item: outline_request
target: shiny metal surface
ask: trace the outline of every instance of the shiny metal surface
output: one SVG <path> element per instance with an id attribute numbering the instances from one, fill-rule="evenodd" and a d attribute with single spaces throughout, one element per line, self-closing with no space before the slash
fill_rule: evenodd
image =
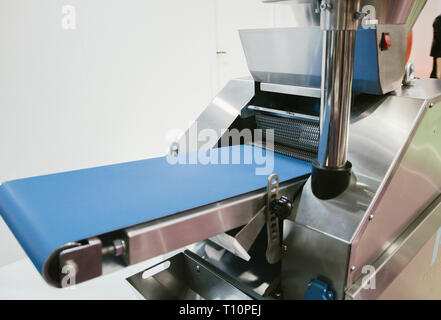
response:
<path id="1" fill-rule="evenodd" d="M 268 89 L 266 84 L 280 84 L 301 87 L 305 87 L 320 88 L 321 63 L 322 47 L 321 37 L 322 33 L 319 27 L 312 27 L 308 28 L 290 28 L 258 29 L 240 30 L 239 32 L 249 69 L 256 82 L 266 83 L 263 87 Z"/>
<path id="2" fill-rule="evenodd" d="M 405 145 L 419 115 L 424 106 L 424 101 L 405 97 L 387 96 L 372 108 L 366 110 L 351 123 L 350 128 L 350 139 L 348 153 L 348 158 L 353 164 L 353 169 L 357 176 L 362 175 L 368 177 L 375 182 L 378 188 L 400 152 Z"/>
<path id="3" fill-rule="evenodd" d="M 365 176 L 357 175 L 357 178 L 353 178 L 352 182 L 346 191 L 335 199 L 324 201 L 317 198 L 312 194 L 310 178 L 307 182 L 301 194 L 296 200 L 294 207 L 297 207 L 297 214 L 291 218 L 297 223 L 319 231 L 334 237 L 343 242 L 350 243 L 353 235 L 364 216 L 375 193 L 376 187 L 376 182 Z"/>
<path id="4" fill-rule="evenodd" d="M 179 152 L 181 153 L 198 151 L 207 142 L 203 141 L 193 141 L 190 144 L 189 133 L 192 129 L 197 135 L 201 130 L 210 129 L 215 131 L 220 138 L 224 129 L 228 129 L 233 122 L 240 114 L 241 109 L 247 105 L 254 95 L 254 81 L 251 79 L 245 78 L 231 80 L 219 93 L 179 141 Z"/>
<path id="5" fill-rule="evenodd" d="M 264 226 L 269 222 L 274 223 L 268 213 L 268 200 L 267 200 L 265 206 L 261 208 L 249 223 L 239 230 L 233 230 L 229 232 L 219 234 L 208 239 L 217 245 L 227 250 L 238 257 L 246 261 L 250 261 L 252 257 L 249 252 L 251 248 L 255 243 Z M 276 243 L 271 242 L 268 244 L 266 249 L 262 248 L 265 252 L 265 257 L 268 250 L 271 256 L 280 255 L 280 253 L 270 251 L 276 251 L 270 247 L 277 245 L 280 246 L 280 234 Z M 274 197 L 278 198 L 278 182 L 276 191 L 267 189 L 267 199 L 274 198 Z M 290 199 L 300 190 L 303 185 L 303 182 L 299 182 L 296 186 L 296 188 L 289 191 Z M 269 240 L 272 233 L 271 230 L 267 231 L 267 236 Z M 277 259 L 271 258 L 272 262 L 281 258 L 278 256 Z M 276 248 L 279 252 L 281 248 Z"/>
<path id="6" fill-rule="evenodd" d="M 441 102 L 435 103 L 431 101 L 427 101 L 414 119 L 413 127 L 406 140 L 397 154 L 382 182 L 364 218 L 352 240 L 353 244 L 351 252 L 350 265 L 355 266 L 356 270 L 348 274 L 348 284 L 352 283 L 360 274 L 361 268 L 375 260 L 396 237 L 441 193 Z M 368 219 L 371 215 L 374 219 Z"/>
<path id="7" fill-rule="evenodd" d="M 392 47 L 387 50 L 379 50 L 377 45 L 377 56 L 379 68 L 379 73 L 378 73 L 382 95 L 401 88 L 401 86 L 405 71 L 407 43 L 407 25 L 378 25 L 376 35 L 378 44 L 381 44 L 383 33 L 388 33 L 393 41 Z"/>
<path id="8" fill-rule="evenodd" d="M 290 220 L 284 220 L 284 244 L 287 250 L 283 257 L 282 262 L 281 284 L 284 299 L 293 300 L 303 300 L 306 291 L 311 280 L 315 279 L 319 276 L 326 280 L 327 284 L 331 287 L 335 294 L 335 299 L 343 299 L 346 274 L 347 258 L 349 254 L 349 244 L 318 230 L 305 226 L 301 225 Z"/>
<path id="9" fill-rule="evenodd" d="M 296 199 L 292 216 L 284 222 L 284 243 L 288 249 L 282 261 L 282 284 L 284 296 L 288 299 L 302 299 L 309 282 L 319 276 L 326 278 L 334 291 L 337 299 L 343 299 L 347 273 L 347 262 L 349 258 L 351 244 L 350 240 L 363 217 L 375 192 L 377 183 L 369 177 L 358 175 L 356 181 L 355 177 L 348 189 L 341 195 L 333 200 L 321 201 L 312 194 L 310 179 L 306 184 L 302 192 Z"/>
<path id="10" fill-rule="evenodd" d="M 262 91 L 302 96 L 320 97 L 323 46 L 322 41 L 322 31 L 318 26 L 308 28 L 286 28 L 239 30 L 249 69 L 254 79 L 261 84 Z M 407 25 L 379 25 L 373 30 L 357 30 L 354 67 L 353 90 L 357 92 L 381 95 L 399 89 L 404 75 L 407 43 Z M 383 33 L 389 33 L 394 45 L 387 50 L 380 50 L 380 44 Z"/>
<path id="11" fill-rule="evenodd" d="M 209 240 L 220 246 L 225 249 L 244 260 L 248 261 L 252 258 L 248 252 L 254 243 L 257 237 L 265 225 L 266 221 L 265 216 L 265 207 L 263 207 L 252 219 L 247 225 L 242 228 L 239 232 L 235 233 L 234 231 L 220 234 L 210 238 Z"/>
<path id="12" fill-rule="evenodd" d="M 199 300 L 203 299 L 212 300 L 249 300 L 262 298 L 251 290 L 243 286 L 237 281 L 190 251 L 186 251 L 169 259 L 158 265 L 134 275 L 126 280 L 148 300 L 162 300 L 175 299 L 186 300 L 195 299 Z M 165 269 L 149 277 L 145 277 L 144 274 L 164 264 Z"/>
<path id="13" fill-rule="evenodd" d="M 321 96 L 321 92 L 319 88 L 309 87 L 305 87 L 286 85 L 274 83 L 261 83 L 260 86 L 262 91 L 293 95 L 320 98 Z"/>
<path id="14" fill-rule="evenodd" d="M 280 263 L 271 265 L 267 262 L 266 255 L 266 247 L 267 241 L 266 236 L 266 232 L 261 232 L 249 252 L 252 260 L 246 261 L 238 257 L 221 247 L 210 241 L 204 241 L 196 245 L 191 250 L 200 256 L 205 260 L 218 268 L 246 286 L 250 288 L 259 295 L 265 297 L 271 296 L 278 288 L 280 281 Z"/>
<path id="15" fill-rule="evenodd" d="M 267 193 L 265 189 L 251 193 L 185 212 L 162 219 L 137 226 L 124 230 L 125 240 L 127 247 L 125 256 L 125 260 L 128 265 L 134 264 L 186 246 L 196 242 L 204 240 L 224 232 L 246 225 L 262 207 L 264 207 Z M 302 181 L 297 180 L 284 183 L 280 185 L 280 194 L 290 196 L 297 191 Z"/>
<path id="16" fill-rule="evenodd" d="M 264 114 L 271 115 L 281 118 L 285 118 L 299 120 L 307 121 L 315 123 L 319 123 L 320 119 L 320 117 L 302 114 L 288 111 L 272 109 L 268 108 L 251 105 L 250 104 L 247 108 L 250 110 L 259 111 L 263 112 Z"/>
<path id="17" fill-rule="evenodd" d="M 275 264 L 279 262 L 281 258 L 281 236 L 279 220 L 275 213 L 271 209 L 271 203 L 279 198 L 279 179 L 277 175 L 273 174 L 268 178 L 267 193 L 265 205 L 252 219 L 250 222 L 237 233 L 233 230 L 233 235 L 231 232 L 223 233 L 209 239 L 216 244 L 224 248 L 230 252 L 243 259 L 249 261 L 251 257 L 248 252 L 256 240 L 263 227 L 266 225 L 267 236 L 266 255 L 267 262 L 270 264 Z"/>
<path id="18" fill-rule="evenodd" d="M 342 298 L 348 277 L 358 272 L 363 265 L 356 265 L 356 270 L 351 272 L 350 255 L 354 253 L 350 246 L 354 241 L 354 237 L 362 221 L 378 221 L 383 227 L 382 231 L 387 235 L 390 228 L 404 219 L 399 211 L 389 211 L 390 220 L 387 225 L 379 219 L 369 220 L 368 210 L 384 179 L 388 175 L 398 156 L 403 150 L 421 112 L 424 108 L 424 101 L 405 97 L 388 96 L 362 114 L 354 117 L 350 127 L 350 138 L 347 158 L 353 163 L 353 171 L 357 179 L 345 193 L 332 201 L 321 201 L 313 196 L 308 182 L 295 204 L 291 220 L 285 222 L 284 241 L 288 248 L 283 260 L 282 269 L 282 283 L 286 290 L 285 294 L 292 298 L 302 299 L 301 292 L 306 284 L 316 276 L 322 276 L 330 280 L 337 296 Z M 385 241 L 379 246 L 375 242 L 366 242 L 366 246 L 375 248 L 381 252 Z M 311 262 L 316 263 L 311 270 Z M 344 264 L 345 270 L 341 269 Z"/>
<path id="19" fill-rule="evenodd" d="M 405 71 L 405 75 L 403 81 L 403 85 L 405 86 L 409 86 L 411 85 L 413 80 L 415 80 L 415 73 L 416 71 L 415 66 L 413 63 L 409 62 L 406 64 Z"/>
<path id="20" fill-rule="evenodd" d="M 320 23 L 322 30 L 331 31 L 351 30 L 354 31 L 358 29 L 360 23 L 360 19 L 356 17 L 355 13 L 360 12 L 361 0 L 322 0 L 320 6 L 321 18 Z"/>
<path id="21" fill-rule="evenodd" d="M 347 161 L 348 135 L 349 120 L 352 101 L 352 86 L 354 62 L 355 38 L 355 31 L 327 31 L 323 32 L 323 51 L 321 97 L 320 138 L 317 161 L 322 167 L 333 168 L 340 168 L 345 167 Z"/>
<path id="22" fill-rule="evenodd" d="M 439 236 L 441 232 L 441 195 L 396 239 L 372 265 L 372 271 L 363 273 L 346 292 L 346 298 L 360 300 L 387 299 L 441 299 L 441 269 L 439 265 L 441 260 L 438 256 Z"/>
<path id="23" fill-rule="evenodd" d="M 396 96 L 402 97 L 406 97 L 425 100 L 429 100 L 433 103 L 437 103 L 437 102 L 441 101 L 440 95 L 441 93 L 441 81 L 434 79 L 417 79 L 412 81 L 411 85 L 401 88 L 392 94 Z"/>
<path id="24" fill-rule="evenodd" d="M 372 203 L 383 181 L 400 158 L 399 154 L 407 149 L 409 138 L 417 127 L 423 123 L 417 120 L 423 115 L 425 99 L 431 98 L 433 102 L 440 101 L 441 85 L 436 81 L 416 80 L 412 86 L 392 95 L 381 98 L 370 108 L 363 107 L 359 111 L 355 105 L 350 131 L 348 158 L 353 163 L 357 181 L 347 193 L 342 195 L 342 200 L 303 210 L 296 210 L 297 214 L 292 216 L 285 224 L 284 240 L 288 250 L 283 259 L 282 283 L 286 298 L 302 298 L 306 284 L 318 275 L 328 278 L 336 293 L 337 298 L 343 298 L 348 279 L 360 270 L 357 265 L 353 271 L 349 262 L 354 235 L 364 218 L 373 226 L 376 221 L 383 226 L 382 231 L 391 241 L 383 241 L 377 232 L 372 236 L 379 238 L 379 242 L 365 243 L 380 254 L 386 244 L 391 242 L 394 227 L 410 217 L 402 214 L 402 210 L 389 209 L 390 221 L 378 219 L 376 213 L 372 219 L 367 209 Z M 184 233 L 173 228 L 168 229 L 165 221 L 162 237 L 161 250 L 169 251 L 177 246 L 173 234 Z M 426 133 L 421 136 L 426 138 L 430 131 L 437 133 L 440 118 L 432 115 L 432 126 L 428 125 Z M 311 205 L 304 200 L 308 198 L 308 184 L 296 205 L 306 208 Z M 144 246 L 145 253 L 150 256 L 155 256 L 152 248 L 160 247 L 151 241 L 151 247 Z M 418 147 L 421 152 L 438 148 L 433 143 L 423 147 L 424 143 Z M 418 195 L 427 196 L 426 189 L 421 183 L 411 190 L 419 189 Z M 252 267 L 244 261 L 245 265 L 239 268 L 242 273 L 237 273 L 238 278 L 247 272 L 246 266 Z M 192 235 L 194 223 L 189 223 L 184 234 Z M 240 212 L 255 213 L 263 202 L 263 197 L 260 205 L 253 209 L 244 209 Z M 145 230 L 153 236 L 156 226 L 150 224 Z M 237 266 L 241 265 L 236 259 L 240 259 L 233 256 L 230 262 Z M 395 196 L 400 194 L 400 188 L 387 193 Z M 440 157 L 432 155 L 425 160 L 430 162 Z M 244 219 L 243 226 L 249 221 L 253 214 Z M 428 170 L 432 170 L 433 165 L 424 163 Z M 417 159 L 416 173 L 421 172 Z M 206 234 L 198 234 L 199 238 L 210 237 Z M 358 255 L 364 255 L 365 250 L 359 250 Z M 139 239 L 139 245 L 148 243 Z M 409 201 L 416 199 L 407 194 Z M 424 196 L 421 200 L 421 207 L 425 203 Z M 192 238 L 187 241 L 196 242 L 197 238 Z M 434 174 L 429 180 L 434 179 L 438 176 Z M 219 223 L 215 223 L 204 224 L 211 226 Z M 413 210 L 413 217 L 418 214 Z M 409 207 L 410 212 L 415 208 Z M 429 110 L 436 110 L 435 106 Z"/>

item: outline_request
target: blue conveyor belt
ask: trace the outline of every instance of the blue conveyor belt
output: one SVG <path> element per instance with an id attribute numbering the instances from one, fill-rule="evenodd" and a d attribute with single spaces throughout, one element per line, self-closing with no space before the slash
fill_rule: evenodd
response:
<path id="1" fill-rule="evenodd" d="M 146 222 L 264 188 L 267 184 L 268 175 L 256 175 L 256 168 L 264 167 L 255 163 L 222 165 L 183 164 L 171 165 L 163 157 L 146 160 L 81 170 L 18 180 L 7 182 L 0 186 L 0 213 L 39 271 L 42 272 L 45 261 L 56 249 L 68 243 L 85 239 Z M 274 172 L 279 175 L 280 183 L 307 175 L 312 171 L 310 163 L 274 153 Z M 262 150 L 249 146 L 228 147 L 228 151 L 248 152 Z M 214 159 L 219 155 L 218 150 L 213 150 Z"/>

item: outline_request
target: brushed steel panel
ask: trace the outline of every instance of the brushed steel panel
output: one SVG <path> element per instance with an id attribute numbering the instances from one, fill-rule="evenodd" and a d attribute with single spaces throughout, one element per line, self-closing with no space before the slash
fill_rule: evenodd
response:
<path id="1" fill-rule="evenodd" d="M 306 184 L 295 205 L 295 209 L 290 221 L 295 221 L 296 228 L 286 228 L 285 243 L 288 248 L 285 258 L 287 262 L 282 264 L 282 282 L 287 282 L 285 295 L 301 299 L 299 288 L 306 290 L 305 284 L 317 276 L 325 277 L 332 283 L 337 297 L 343 297 L 344 290 L 347 286 L 347 280 L 362 268 L 357 265 L 355 271 L 351 271 L 350 254 L 355 254 L 351 246 L 362 221 L 370 222 L 369 208 L 373 206 L 376 195 L 382 188 L 384 180 L 389 176 L 401 153 L 405 151 L 417 121 L 424 112 L 424 100 L 405 97 L 389 96 L 381 101 L 379 106 L 375 106 L 354 119 L 350 127 L 350 133 L 348 159 L 353 163 L 353 171 L 356 178 L 347 191 L 337 198 L 329 201 L 321 201 L 314 197 L 310 189 L 310 181 Z M 406 216 L 397 215 L 383 227 L 381 237 L 376 235 L 378 241 L 365 244 L 377 254 L 368 258 L 363 265 L 372 261 L 382 252 L 388 239 L 392 241 L 397 236 L 391 237 L 394 227 L 406 220 Z M 322 236 L 316 238 L 316 242 L 310 241 L 303 242 L 301 247 L 297 243 L 297 238 L 307 237 L 311 230 L 318 233 Z M 309 271 L 310 267 L 298 258 L 306 254 L 317 264 L 313 269 L 315 273 L 314 277 Z M 296 273 L 286 271 L 295 268 L 289 265 L 297 260 Z M 320 250 L 320 245 L 326 248 L 326 254 L 332 252 L 329 257 Z M 345 265 L 345 269 L 341 270 L 336 267 Z M 335 250 L 329 247 L 330 243 L 334 246 Z M 346 246 L 347 251 L 340 249 Z M 364 251 L 360 251 L 360 255 L 364 255 Z M 375 217 L 372 221 L 380 220 Z M 294 222 L 284 222 L 289 224 Z"/>
<path id="2" fill-rule="evenodd" d="M 198 118 L 195 122 L 178 142 L 181 147 L 179 150 L 180 153 L 189 152 L 194 152 L 200 150 L 206 142 L 204 141 L 195 141 L 189 142 L 189 136 L 191 129 L 197 134 L 202 130 L 207 129 L 214 130 L 217 134 L 218 138 L 222 136 L 222 131 L 229 128 L 236 118 L 240 115 L 241 111 L 250 101 L 253 97 L 255 92 L 254 83 L 252 79 L 245 78 L 231 80 L 220 92 Z M 181 148 L 185 145 L 185 149 Z"/>
<path id="3" fill-rule="evenodd" d="M 375 299 L 441 299 L 441 254 L 439 250 L 439 238 L 441 234 L 441 195 L 436 200 L 406 229 L 372 265 L 374 272 L 364 274 L 350 287 L 346 293 L 347 298 L 359 300 L 366 299 L 370 300 Z"/>
<path id="4" fill-rule="evenodd" d="M 411 134 L 413 125 L 422 105 L 421 100 L 390 96 L 384 101 L 381 106 L 359 121 L 351 124 L 350 131 L 348 158 L 353 165 L 353 171 L 358 180 L 357 185 L 353 186 L 345 193 L 333 200 L 327 201 L 318 200 L 310 191 L 308 182 L 299 199 L 299 204 L 296 222 L 331 235 L 342 240 L 350 242 L 358 228 L 361 221 L 365 215 L 377 191 L 401 149 L 406 145 L 409 134 Z"/>
<path id="5" fill-rule="evenodd" d="M 284 225 L 284 243 L 287 247 L 287 251 L 283 257 L 282 262 L 282 278 L 281 285 L 284 299 L 303 299 L 309 282 L 319 276 L 326 282 L 335 293 L 336 299 L 344 299 L 344 292 L 347 260 L 349 256 L 350 245 L 325 233 L 294 222 L 290 220 L 285 220 Z"/>
<path id="6" fill-rule="evenodd" d="M 349 268 L 355 267 L 355 271 L 348 275 L 348 286 L 360 275 L 361 268 L 375 260 L 390 244 L 441 192 L 441 102 L 432 107 L 428 102 L 421 111 L 420 116 L 415 119 L 415 127 L 405 145 L 397 156 L 375 197 L 352 241 L 353 242 Z"/>
<path id="7" fill-rule="evenodd" d="M 262 83 L 261 87 L 263 91 L 267 91 L 316 97 L 320 95 L 317 91 L 321 86 L 322 57 L 323 49 L 323 31 L 318 27 L 306 27 L 301 28 L 276 28 L 240 30 L 240 36 L 250 72 L 255 80 Z M 400 88 L 404 73 L 407 42 L 407 28 L 406 24 L 394 25 L 378 25 L 375 30 L 359 30 L 356 34 L 353 87 L 354 91 L 375 94 L 383 94 Z M 379 46 L 383 33 L 389 33 L 393 44 L 388 50 L 380 51 Z"/>
<path id="8" fill-rule="evenodd" d="M 247 224 L 259 211 L 265 204 L 265 199 L 267 195 L 266 189 L 264 189 L 209 205 L 191 210 L 162 219 L 137 226 L 124 230 L 125 240 L 127 247 L 125 258 L 127 264 L 131 265 L 186 246 L 212 237 L 221 233 L 226 232 Z M 280 185 L 280 195 L 292 198 L 294 193 L 298 192 L 299 186 L 305 182 L 298 179 L 286 182 Z"/>

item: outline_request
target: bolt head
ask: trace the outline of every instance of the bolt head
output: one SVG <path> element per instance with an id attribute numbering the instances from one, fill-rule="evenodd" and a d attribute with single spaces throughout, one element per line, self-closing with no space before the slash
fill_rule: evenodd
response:
<path id="1" fill-rule="evenodd" d="M 329 3 L 325 1 L 321 3 L 320 8 L 322 11 L 328 9 L 332 9 L 332 4 Z"/>
<path id="2" fill-rule="evenodd" d="M 370 215 L 369 218 L 370 222 L 371 221 L 374 219 L 374 215 Z"/>
<path id="3" fill-rule="evenodd" d="M 113 242 L 113 244 L 115 252 L 115 256 L 120 256 L 124 254 L 125 250 L 125 242 L 123 240 L 119 239 L 115 239 Z"/>
<path id="4" fill-rule="evenodd" d="M 354 266 L 352 266 L 351 269 L 352 272 L 356 270 L 356 267 Z"/>
<path id="5" fill-rule="evenodd" d="M 175 142 L 170 145 L 170 149 L 169 151 L 170 155 L 177 155 L 179 152 L 179 143 L 177 142 Z"/>

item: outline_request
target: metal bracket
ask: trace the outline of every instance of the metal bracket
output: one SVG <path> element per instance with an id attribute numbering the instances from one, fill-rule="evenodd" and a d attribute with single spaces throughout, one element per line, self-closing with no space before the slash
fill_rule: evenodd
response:
<path id="1" fill-rule="evenodd" d="M 266 209 L 266 223 L 267 227 L 268 243 L 267 247 L 266 256 L 268 263 L 274 264 L 280 261 L 281 257 L 280 228 L 279 224 L 279 220 L 275 212 L 271 210 L 271 203 L 279 198 L 279 178 L 277 174 L 274 174 L 269 177 L 268 182 L 267 190 Z"/>
<path id="2" fill-rule="evenodd" d="M 231 235 L 228 233 L 223 233 L 210 238 L 211 241 L 222 247 L 226 249 L 235 255 L 245 260 L 246 261 L 250 261 L 251 257 L 248 252 L 255 241 L 260 232 L 266 223 L 265 212 L 266 207 L 264 206 L 252 219 L 249 223 L 242 228 L 235 236 Z"/>
<path id="3" fill-rule="evenodd" d="M 61 251 L 59 255 L 59 266 L 61 273 L 60 275 L 61 279 L 59 286 L 63 287 L 72 286 L 76 284 L 102 275 L 102 243 L 100 239 L 96 238 L 87 239 L 87 243 L 82 245 L 77 246 Z"/>
<path id="4" fill-rule="evenodd" d="M 248 262 L 251 258 L 248 252 L 262 229 L 266 223 L 267 229 L 268 241 L 266 255 L 268 263 L 274 264 L 280 261 L 281 257 L 280 231 L 279 220 L 276 213 L 272 208 L 271 204 L 275 201 L 279 199 L 279 179 L 277 174 L 273 174 L 268 178 L 267 193 L 265 204 L 251 220 L 248 224 L 243 227 L 237 234 L 233 235 L 227 233 L 223 233 L 209 239 L 210 240 Z"/>

